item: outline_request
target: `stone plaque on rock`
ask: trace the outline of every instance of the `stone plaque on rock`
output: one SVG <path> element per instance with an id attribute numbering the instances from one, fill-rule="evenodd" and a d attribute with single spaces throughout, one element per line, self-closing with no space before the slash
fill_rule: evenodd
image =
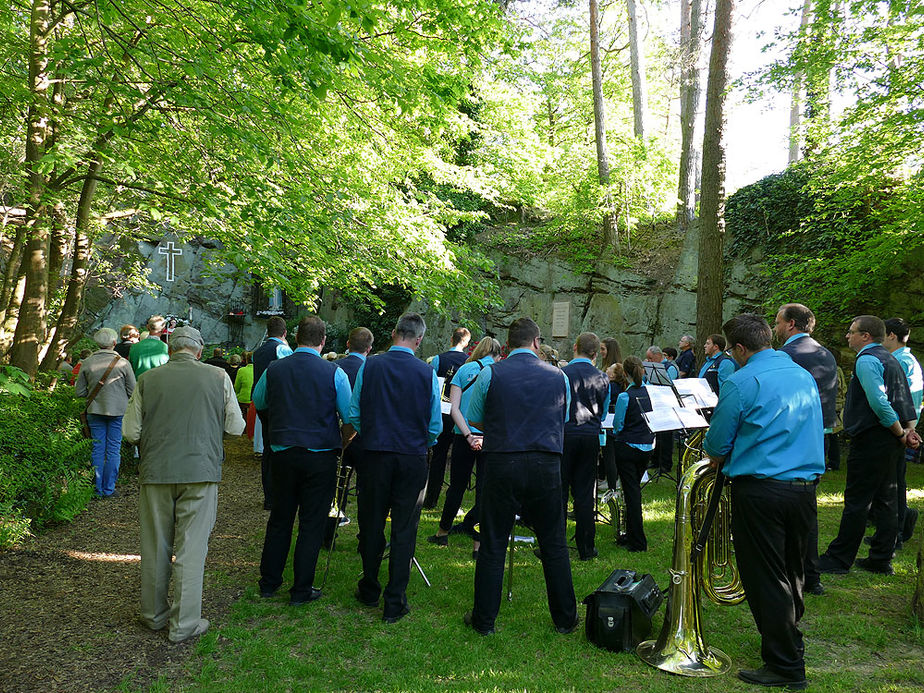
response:
<path id="1" fill-rule="evenodd" d="M 569 338 L 570 312 L 571 301 L 565 301 L 563 302 L 553 302 L 552 329 L 552 338 Z"/>

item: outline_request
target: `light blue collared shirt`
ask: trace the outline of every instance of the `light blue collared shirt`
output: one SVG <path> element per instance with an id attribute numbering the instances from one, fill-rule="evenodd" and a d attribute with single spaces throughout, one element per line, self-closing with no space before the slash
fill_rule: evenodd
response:
<path id="1" fill-rule="evenodd" d="M 430 408 L 430 416 L 428 427 L 429 448 L 433 446 L 442 431 L 442 417 L 440 401 L 441 396 L 435 368 L 432 372 L 432 382 Z M 357 374 L 349 406 L 349 414 L 347 420 L 353 427 L 357 433 L 361 433 L 361 412 L 360 399 L 365 365 L 365 361 Z M 410 348 L 399 346 L 391 346 L 388 351 L 404 351 L 414 356 L 414 351 Z"/>
<path id="2" fill-rule="evenodd" d="M 881 344 L 873 342 L 865 346 L 858 352 L 855 371 L 871 409 L 883 427 L 888 428 L 900 418 L 889 402 L 884 382 L 884 367 L 879 359 L 869 354 L 864 358 L 864 352 L 874 346 L 881 346 Z"/>
<path id="3" fill-rule="evenodd" d="M 924 378 L 920 364 L 911 352 L 910 348 L 906 346 L 898 349 L 892 355 L 898 360 L 904 371 L 911 391 L 912 401 L 919 418 L 921 414 L 924 403 Z"/>
<path id="4" fill-rule="evenodd" d="M 722 387 L 704 442 L 704 450 L 711 456 L 726 456 L 723 471 L 728 477 L 751 476 L 781 480 L 813 480 L 824 472 L 824 453 L 821 405 L 815 382 L 810 373 L 796 364 L 784 353 L 769 348 L 752 355 L 747 364 L 730 376 Z"/>
<path id="5" fill-rule="evenodd" d="M 465 389 L 467 385 L 477 377 L 480 371 L 485 369 L 495 362 L 492 356 L 486 356 L 479 360 L 463 364 L 455 374 L 452 379 L 451 384 L 458 387 L 464 391 L 461 392 L 460 411 L 468 424 L 467 411 L 474 384 Z M 460 428 L 456 425 L 453 429 L 454 433 L 461 434 Z M 469 425 L 472 432 L 480 434 L 481 431 Z"/>
<path id="6" fill-rule="evenodd" d="M 721 362 L 717 368 L 717 381 L 720 389 L 729 376 L 736 372 L 736 362 L 730 357 Z M 714 362 L 717 359 L 724 353 L 720 351 L 713 356 L 707 358 L 698 375 L 699 378 L 704 378 L 706 372 Z"/>
<path id="7" fill-rule="evenodd" d="M 492 369 L 488 367 L 480 372 L 475 383 L 470 389 L 472 393 L 468 406 L 467 420 L 483 423 L 485 397 L 491 383 Z M 565 415 L 564 422 L 569 421 L 571 397 L 570 384 L 566 374 L 562 373 L 565 384 Z M 538 359 L 537 354 L 528 348 L 522 347 L 513 350 L 509 353 L 508 357 L 521 353 L 527 353 Z"/>
<path id="8" fill-rule="evenodd" d="M 347 374 L 342 370 L 337 368 L 334 374 L 334 382 L 336 397 L 336 407 L 342 422 L 346 423 L 348 419 L 351 390 Z M 261 376 L 253 391 L 252 400 L 256 409 L 263 410 L 267 409 L 268 405 L 266 397 L 266 370 Z M 300 346 L 293 353 L 290 349 L 286 356 L 299 352 L 308 353 L 320 358 L 320 353 L 313 348 Z M 271 445 L 271 449 L 276 452 L 287 449 L 292 446 Z M 325 450 L 308 449 L 312 452 L 320 452 Z"/>
<path id="9" fill-rule="evenodd" d="M 667 372 L 669 378 L 673 381 L 679 378 L 679 371 L 675 363 L 672 361 L 665 364 L 665 368 Z"/>
<path id="10" fill-rule="evenodd" d="M 267 341 L 274 341 L 278 342 L 276 350 L 276 355 L 278 359 L 284 358 L 294 353 L 288 344 L 282 338 L 276 337 L 270 337 Z"/>

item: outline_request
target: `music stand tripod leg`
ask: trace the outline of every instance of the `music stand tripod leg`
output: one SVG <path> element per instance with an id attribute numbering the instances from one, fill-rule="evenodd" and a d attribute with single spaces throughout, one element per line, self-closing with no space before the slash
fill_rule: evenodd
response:
<path id="1" fill-rule="evenodd" d="M 507 576 L 507 600 L 512 602 L 513 592 L 513 575 L 515 535 L 511 533 L 509 540 L 508 565 Z"/>

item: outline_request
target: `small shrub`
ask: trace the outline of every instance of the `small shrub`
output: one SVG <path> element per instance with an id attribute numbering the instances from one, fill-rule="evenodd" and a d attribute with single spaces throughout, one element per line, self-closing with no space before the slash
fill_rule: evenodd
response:
<path id="1" fill-rule="evenodd" d="M 53 391 L 34 391 L 30 397 L 11 394 L 0 394 L 0 549 L 12 546 L 28 534 L 31 528 L 40 528 L 49 523 L 71 520 L 86 507 L 93 494 L 93 473 L 90 467 L 90 441 L 84 439 L 80 433 L 79 414 L 84 402 L 74 397 L 72 387 L 60 386 Z"/>

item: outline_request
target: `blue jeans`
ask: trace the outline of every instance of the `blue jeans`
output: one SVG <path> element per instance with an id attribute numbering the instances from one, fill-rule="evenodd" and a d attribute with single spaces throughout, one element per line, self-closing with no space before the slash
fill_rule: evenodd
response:
<path id="1" fill-rule="evenodd" d="M 109 496 L 114 492 L 120 464 L 122 429 L 122 416 L 111 416 L 91 414 L 87 416 L 92 438 L 92 448 L 91 453 L 92 461 L 95 471 L 95 488 L 97 496 Z"/>

